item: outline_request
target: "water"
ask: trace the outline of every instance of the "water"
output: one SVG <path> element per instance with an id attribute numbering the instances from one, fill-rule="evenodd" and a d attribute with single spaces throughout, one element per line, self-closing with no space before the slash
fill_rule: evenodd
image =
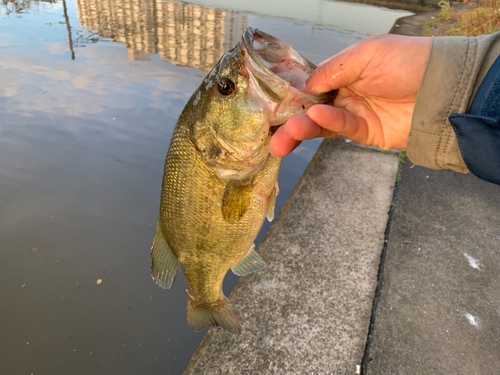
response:
<path id="1" fill-rule="evenodd" d="M 164 158 L 176 120 L 189 97 L 223 52 L 236 43 L 246 25 L 252 25 L 293 44 L 295 48 L 316 63 L 367 35 L 326 27 L 324 20 L 311 26 L 311 19 L 290 21 L 267 17 L 251 9 L 233 9 L 229 11 L 172 1 L 88 0 L 41 2 L 43 1 L 4 1 L 0 7 L 0 308 L 0 374 L 180 374 L 206 332 L 196 333 L 188 329 L 185 318 L 186 282 L 180 275 L 172 289 L 166 293 L 151 281 L 149 269 L 149 252 L 157 218 Z M 277 205 L 280 209 L 318 147 L 320 141 L 312 141 L 302 146 L 285 159 Z M 230 274 L 224 284 L 227 295 L 238 279 Z M 257 242 L 270 225 L 266 224 Z M 404 13 L 390 13 L 393 18 Z"/>

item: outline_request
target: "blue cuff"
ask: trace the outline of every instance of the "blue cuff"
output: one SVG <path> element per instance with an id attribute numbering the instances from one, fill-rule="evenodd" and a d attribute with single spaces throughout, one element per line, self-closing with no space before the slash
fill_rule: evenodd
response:
<path id="1" fill-rule="evenodd" d="M 465 163 L 470 172 L 482 179 L 500 185 L 500 123 L 497 118 L 493 118 L 468 114 L 451 114 L 449 119 L 456 133 L 460 149 Z"/>
<path id="2" fill-rule="evenodd" d="M 476 94 L 470 107 L 468 114 L 450 114 L 449 119 L 455 131 L 462 156 L 465 163 L 470 172 L 482 179 L 500 185 L 500 57 L 498 57 L 483 80 Z"/>

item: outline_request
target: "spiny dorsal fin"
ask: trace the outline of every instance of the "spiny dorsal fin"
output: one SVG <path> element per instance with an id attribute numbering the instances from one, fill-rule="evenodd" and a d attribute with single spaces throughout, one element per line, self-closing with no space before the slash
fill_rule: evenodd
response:
<path id="1" fill-rule="evenodd" d="M 232 271 L 235 275 L 242 276 L 246 275 L 250 273 L 260 271 L 266 268 L 266 264 L 260 256 L 255 250 L 255 244 L 252 244 L 250 250 L 246 256 L 235 266 L 231 268 Z"/>
<path id="2" fill-rule="evenodd" d="M 159 222 L 158 221 L 151 251 L 151 263 L 152 277 L 159 286 L 165 289 L 170 289 L 174 282 L 178 271 L 178 266 L 179 262 L 176 256 L 171 249 L 165 239 L 161 231 Z"/>
<path id="3" fill-rule="evenodd" d="M 250 205 L 252 190 L 252 184 L 250 178 L 239 181 L 237 180 L 230 181 L 225 188 L 222 200 L 222 214 L 225 220 L 233 224 L 240 220 L 247 210 Z"/>
<path id="4" fill-rule="evenodd" d="M 276 184 L 269 198 L 268 206 L 267 207 L 266 216 L 269 222 L 271 222 L 274 218 L 274 214 L 275 208 L 276 198 L 279 192 L 278 182 L 276 182 Z"/>

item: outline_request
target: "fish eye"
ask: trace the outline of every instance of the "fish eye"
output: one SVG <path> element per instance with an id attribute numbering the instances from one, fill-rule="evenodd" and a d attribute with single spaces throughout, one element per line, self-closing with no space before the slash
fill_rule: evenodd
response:
<path id="1" fill-rule="evenodd" d="M 218 90 L 221 95 L 227 96 L 231 94 L 234 91 L 235 87 L 234 83 L 228 78 L 224 78 L 218 81 Z"/>

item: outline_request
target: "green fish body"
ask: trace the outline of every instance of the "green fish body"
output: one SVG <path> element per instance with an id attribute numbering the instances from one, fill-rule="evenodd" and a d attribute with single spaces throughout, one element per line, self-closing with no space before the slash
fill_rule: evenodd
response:
<path id="1" fill-rule="evenodd" d="M 234 333 L 241 333 L 241 327 L 231 304 L 222 291 L 223 279 L 230 268 L 238 276 L 265 269 L 265 264 L 254 248 L 253 242 L 266 218 L 273 220 L 276 196 L 279 190 L 277 182 L 282 158 L 273 156 L 267 151 L 271 135 L 270 127 L 282 124 L 291 115 L 303 112 L 313 104 L 331 100 L 331 95 L 315 96 L 300 93 L 289 83 L 299 77 L 299 83 L 303 83 L 315 67 L 288 45 L 260 31 L 249 28 L 244 33 L 243 40 L 225 54 L 192 96 L 181 114 L 172 137 L 165 164 L 159 217 L 152 249 L 152 277 L 159 285 L 167 289 L 173 285 L 180 263 L 188 285 L 187 317 L 189 326 L 196 330 L 218 325 Z M 291 59 L 284 67 L 299 65 L 297 74 L 287 71 L 281 74 L 271 71 L 277 65 L 283 66 L 283 57 Z"/>

